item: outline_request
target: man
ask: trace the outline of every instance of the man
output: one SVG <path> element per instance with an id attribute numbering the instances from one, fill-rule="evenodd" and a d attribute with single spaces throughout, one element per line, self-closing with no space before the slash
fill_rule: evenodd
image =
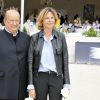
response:
<path id="1" fill-rule="evenodd" d="M 4 30 L 0 31 L 0 100 L 24 100 L 25 97 L 27 92 L 26 88 L 27 84 L 27 54 L 29 43 L 29 36 L 19 31 L 20 20 L 20 16 L 18 12 L 15 8 L 11 8 L 5 12 L 4 20 L 5 28 Z"/>

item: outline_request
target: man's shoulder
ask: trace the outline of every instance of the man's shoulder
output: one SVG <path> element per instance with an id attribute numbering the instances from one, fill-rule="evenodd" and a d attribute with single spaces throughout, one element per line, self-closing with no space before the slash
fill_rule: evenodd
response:
<path id="1" fill-rule="evenodd" d="M 6 30 L 0 30 L 0 36 L 3 35 L 4 35 L 5 31 Z"/>
<path id="2" fill-rule="evenodd" d="M 23 32 L 19 31 L 20 34 L 19 39 L 20 40 L 26 42 L 24 43 L 29 43 L 30 39 L 30 36 Z"/>
<path id="3" fill-rule="evenodd" d="M 30 38 L 30 36 L 24 32 L 19 31 L 20 35 L 27 38 Z"/>

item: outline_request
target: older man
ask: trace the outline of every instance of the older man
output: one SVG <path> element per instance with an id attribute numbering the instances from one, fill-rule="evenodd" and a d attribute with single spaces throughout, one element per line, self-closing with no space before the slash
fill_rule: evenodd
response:
<path id="1" fill-rule="evenodd" d="M 0 100 L 2 99 L 5 100 L 24 100 L 27 90 L 26 91 L 27 81 L 27 53 L 29 44 L 29 40 L 30 40 L 29 36 L 19 31 L 20 16 L 18 11 L 14 8 L 11 8 L 5 12 L 4 20 L 5 28 L 4 30 L 0 31 Z"/>

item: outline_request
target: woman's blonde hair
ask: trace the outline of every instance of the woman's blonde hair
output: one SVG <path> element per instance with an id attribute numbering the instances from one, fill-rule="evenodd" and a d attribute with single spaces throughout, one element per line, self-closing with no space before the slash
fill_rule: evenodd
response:
<path id="1" fill-rule="evenodd" d="M 39 14 L 37 18 L 37 23 L 36 24 L 39 30 L 43 29 L 43 20 L 45 15 L 49 12 L 51 12 L 54 16 L 55 20 L 55 24 L 58 18 L 56 10 L 51 7 L 47 7 L 43 9 L 42 9 Z"/>

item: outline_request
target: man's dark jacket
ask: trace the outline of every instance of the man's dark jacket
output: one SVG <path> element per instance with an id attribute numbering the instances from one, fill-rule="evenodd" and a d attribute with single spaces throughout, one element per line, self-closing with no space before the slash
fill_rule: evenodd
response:
<path id="1" fill-rule="evenodd" d="M 56 31 L 54 29 L 52 34 L 54 35 L 54 36 L 52 40 L 51 41 L 53 49 L 56 66 L 58 76 L 59 75 L 63 75 L 63 84 L 70 84 L 69 74 L 68 65 L 68 55 L 67 46 L 64 34 L 59 33 Z M 29 84 L 33 84 L 33 77 L 32 72 L 34 75 L 34 73 L 38 74 L 38 71 L 40 63 L 42 51 L 44 42 L 43 33 L 44 35 L 43 31 L 41 31 L 38 33 L 33 35 L 31 38 L 29 50 L 28 56 L 29 70 Z"/>
<path id="2" fill-rule="evenodd" d="M 0 31 L 0 100 L 2 99 L 17 100 L 24 100 L 25 96 L 27 92 L 26 88 L 27 86 L 27 73 L 28 69 L 27 62 L 27 55 L 29 43 L 30 38 L 29 37 L 29 36 L 24 33 L 20 32 L 19 31 L 16 37 L 17 38 L 13 38 L 13 36 L 4 29 L 3 31 Z"/>

